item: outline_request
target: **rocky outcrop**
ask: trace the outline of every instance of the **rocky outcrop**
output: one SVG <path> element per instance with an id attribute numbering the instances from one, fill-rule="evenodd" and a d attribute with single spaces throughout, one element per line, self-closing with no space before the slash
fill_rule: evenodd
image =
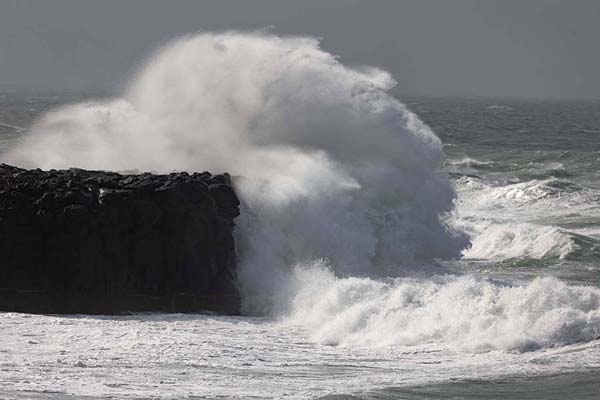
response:
<path id="1" fill-rule="evenodd" d="M 183 312 L 213 311 L 230 314 L 239 313 L 239 298 L 234 282 L 236 265 L 233 236 L 234 218 L 239 215 L 239 202 L 233 189 L 229 175 L 212 175 L 207 172 L 190 174 L 184 172 L 165 175 L 144 174 L 132 175 L 76 169 L 62 170 L 27 170 L 0 164 L 0 310 L 39 313 L 78 313 L 111 314 L 146 311 Z"/>

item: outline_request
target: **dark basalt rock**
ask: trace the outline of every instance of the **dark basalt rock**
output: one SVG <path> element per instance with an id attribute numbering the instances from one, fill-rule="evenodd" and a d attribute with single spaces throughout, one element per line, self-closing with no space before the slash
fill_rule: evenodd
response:
<path id="1" fill-rule="evenodd" d="M 186 312 L 212 311 L 230 314 L 239 314 L 239 296 L 234 284 L 236 263 L 233 236 L 234 218 L 239 215 L 239 203 L 228 174 L 214 176 L 207 172 L 190 174 L 184 172 L 165 175 L 122 175 L 117 173 L 76 169 L 62 170 L 26 170 L 0 163 L 0 310 L 39 313 L 75 313 L 116 314 L 141 311 Z"/>

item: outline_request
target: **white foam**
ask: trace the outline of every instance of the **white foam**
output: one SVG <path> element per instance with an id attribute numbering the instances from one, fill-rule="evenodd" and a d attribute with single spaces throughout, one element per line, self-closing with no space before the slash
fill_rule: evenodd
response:
<path id="1" fill-rule="evenodd" d="M 494 184 L 476 178 L 462 177 L 456 181 L 458 196 L 456 203 L 456 209 L 449 221 L 454 228 L 468 233 L 471 238 L 471 246 L 463 251 L 463 255 L 468 258 L 495 260 L 504 260 L 514 258 L 540 258 L 551 256 L 564 258 L 577 248 L 570 233 L 559 227 L 547 224 L 549 218 L 555 220 L 576 214 L 580 216 L 597 215 L 598 209 L 595 205 L 599 195 L 595 190 L 578 188 L 561 188 L 562 182 L 556 179 L 534 180 L 510 184 Z"/>
<path id="2" fill-rule="evenodd" d="M 506 184 L 497 184 L 480 179 L 468 177 L 462 177 L 455 182 L 459 196 L 457 203 L 458 208 L 469 203 L 470 209 L 485 211 L 501 211 L 511 216 L 528 216 L 533 219 L 546 216 L 562 216 L 567 208 L 572 212 L 582 213 L 600 199 L 600 192 L 592 189 L 578 187 L 555 178 L 536 180 Z"/>
<path id="3" fill-rule="evenodd" d="M 475 168 L 490 165 L 494 163 L 492 161 L 488 161 L 480 160 L 473 158 L 469 157 L 465 157 L 459 160 L 454 160 L 448 161 L 448 164 L 459 167 Z"/>
<path id="4" fill-rule="evenodd" d="M 553 278 L 539 278 L 524 286 L 506 286 L 473 276 L 437 276 L 430 280 L 401 278 L 384 282 L 365 278 L 337 278 L 323 265 L 299 268 L 296 273 L 296 295 L 291 306 L 292 312 L 287 322 L 306 326 L 315 342 L 332 345 L 373 347 L 388 346 L 422 346 L 432 343 L 439 347 L 464 352 L 485 352 L 495 350 L 509 350 L 526 351 L 594 340 L 600 338 L 600 288 L 569 286 Z"/>
<path id="5" fill-rule="evenodd" d="M 490 105 L 486 107 L 486 108 L 490 110 L 501 111 L 512 111 L 513 109 L 512 107 L 504 105 Z"/>
<path id="6" fill-rule="evenodd" d="M 75 316 L 53 316 L 0 313 L 0 398 L 142 398 L 165 399 L 197 397 L 210 398 L 277 398 L 296 399 L 319 398 L 329 394 L 358 394 L 391 386 L 429 385 L 450 380 L 481 379 L 499 380 L 504 377 L 550 375 L 584 371 L 600 367 L 600 341 L 526 353 L 512 352 L 462 353 L 433 344 L 377 348 L 326 346 L 311 342 L 303 329 L 262 319 L 169 314 L 107 317 Z"/>
<path id="7" fill-rule="evenodd" d="M 539 259 L 549 256 L 563 258 L 577 248 L 568 234 L 556 227 L 523 222 L 509 222 L 490 219 L 470 219 L 455 222 L 455 227 L 469 233 L 472 239 L 471 246 L 463 251 L 464 258 L 492 260 L 504 260 L 518 258 L 532 258 Z"/>

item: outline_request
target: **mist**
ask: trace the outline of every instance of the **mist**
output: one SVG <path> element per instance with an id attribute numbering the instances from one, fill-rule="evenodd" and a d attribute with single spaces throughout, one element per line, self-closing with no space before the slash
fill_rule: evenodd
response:
<path id="1" fill-rule="evenodd" d="M 67 90 L 99 89 L 118 92 L 155 48 L 189 32 L 229 30 L 265 30 L 278 35 L 307 35 L 321 39 L 322 48 L 335 55 L 346 65 L 374 65 L 390 72 L 397 82 L 395 93 L 402 95 L 559 98 L 600 98 L 600 54 L 597 50 L 597 40 L 600 36 L 600 3 L 593 1 L 534 0 L 530 1 L 378 1 L 334 0 L 325 2 L 308 0 L 300 2 L 271 0 L 243 1 L 222 0 L 217 2 L 180 0 L 174 1 L 139 0 L 94 2 L 70 0 L 42 1 L 20 0 L 2 0 L 0 6 L 0 87 Z"/>

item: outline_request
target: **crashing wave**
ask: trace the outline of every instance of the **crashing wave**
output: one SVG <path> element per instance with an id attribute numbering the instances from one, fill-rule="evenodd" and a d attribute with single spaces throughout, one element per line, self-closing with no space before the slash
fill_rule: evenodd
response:
<path id="1" fill-rule="evenodd" d="M 319 48 L 317 39 L 273 36 L 257 33 L 228 32 L 219 34 L 197 34 L 174 41 L 153 55 L 120 98 L 70 105 L 46 114 L 32 129 L 31 134 L 8 155 L 8 160 L 19 165 L 44 168 L 73 167 L 120 170 L 136 169 L 168 172 L 174 169 L 224 171 L 239 176 L 236 185 L 244 206 L 237 231 L 240 256 L 239 276 L 246 312 L 265 313 L 273 307 L 272 293 L 290 278 L 291 265 L 326 257 L 339 275 L 379 276 L 392 274 L 398 265 L 417 264 L 436 258 L 457 257 L 468 242 L 465 236 L 448 228 L 438 217 L 453 208 L 454 189 L 446 177 L 436 172 L 443 158 L 442 144 L 435 134 L 401 103 L 386 92 L 395 84 L 389 74 L 374 68 L 352 69 L 341 64 L 335 57 Z"/>
<path id="2" fill-rule="evenodd" d="M 324 266 L 320 264 L 297 269 L 294 303 L 287 322 L 304 326 L 315 342 L 331 345 L 377 347 L 384 346 L 419 346 L 434 344 L 439 348 L 467 352 L 486 352 L 496 350 L 530 351 L 545 347 L 554 347 L 600 339 L 600 288 L 569 286 L 553 278 L 538 278 L 528 284 L 516 286 L 503 285 L 473 276 L 437 276 L 427 280 L 402 278 L 386 281 L 378 281 L 362 278 L 338 279 Z M 287 290 L 294 292 L 293 286 Z"/>
<path id="3" fill-rule="evenodd" d="M 50 168 L 75 166 L 94 169 L 171 171 L 175 169 L 225 171 L 237 176 L 236 186 L 244 206 L 236 230 L 240 260 L 238 275 L 246 313 L 284 315 L 290 323 L 303 325 L 320 344 L 372 346 L 437 343 L 463 351 L 522 350 L 592 340 L 599 334 L 599 294 L 596 289 L 567 286 L 553 279 L 539 279 L 526 286 L 509 287 L 472 277 L 397 278 L 399 273 L 421 268 L 436 259 L 459 256 L 468 243 L 466 236 L 439 219 L 453 210 L 455 193 L 447 177 L 437 172 L 443 158 L 442 146 L 435 134 L 401 103 L 387 93 L 394 83 L 389 74 L 373 68 L 352 69 L 341 64 L 334 56 L 320 49 L 315 39 L 231 32 L 188 36 L 167 45 L 152 56 L 120 98 L 70 105 L 46 114 L 6 159 L 22 166 Z M 503 199 L 537 201 L 545 196 L 516 191 L 499 195 L 482 191 L 489 200 L 480 200 L 479 209 L 487 209 Z"/>

